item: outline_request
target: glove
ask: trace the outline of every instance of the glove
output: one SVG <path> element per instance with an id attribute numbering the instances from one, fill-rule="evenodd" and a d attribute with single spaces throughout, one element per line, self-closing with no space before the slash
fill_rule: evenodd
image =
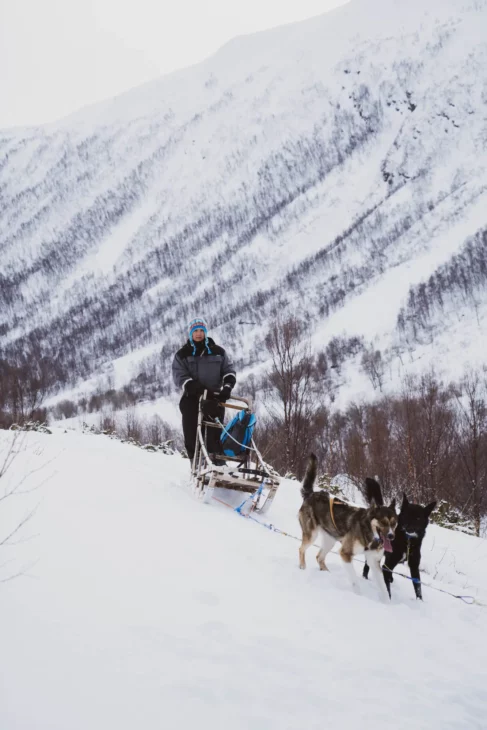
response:
<path id="1" fill-rule="evenodd" d="M 218 400 L 223 403 L 227 401 L 231 396 L 232 388 L 231 386 L 227 384 L 227 385 L 223 386 L 218 395 Z"/>
<path id="2" fill-rule="evenodd" d="M 189 396 L 200 397 L 198 396 L 202 395 L 205 389 L 203 385 L 197 381 L 193 380 L 189 380 L 185 385 L 185 393 Z"/>

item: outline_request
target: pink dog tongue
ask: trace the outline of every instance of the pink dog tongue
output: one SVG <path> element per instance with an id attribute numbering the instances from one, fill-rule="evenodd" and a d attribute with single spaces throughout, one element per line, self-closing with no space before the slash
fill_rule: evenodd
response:
<path id="1" fill-rule="evenodd" d="M 392 546 L 391 542 L 387 537 L 383 536 L 383 538 L 384 550 L 387 552 L 392 552 Z"/>

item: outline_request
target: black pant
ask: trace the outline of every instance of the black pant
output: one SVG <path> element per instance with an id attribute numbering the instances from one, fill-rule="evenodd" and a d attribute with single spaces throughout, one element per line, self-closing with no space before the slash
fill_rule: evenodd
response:
<path id="1" fill-rule="evenodd" d="M 182 416 L 182 423 L 185 447 L 188 455 L 191 460 L 193 459 L 196 443 L 197 433 L 199 402 L 199 398 L 185 395 L 180 400 L 179 406 Z M 209 455 L 222 453 L 220 441 L 221 429 L 208 427 L 207 432 L 206 444 Z M 222 407 L 218 407 L 217 416 L 222 424 L 224 421 L 225 409 Z M 205 418 L 205 420 L 212 421 L 212 418 Z"/>

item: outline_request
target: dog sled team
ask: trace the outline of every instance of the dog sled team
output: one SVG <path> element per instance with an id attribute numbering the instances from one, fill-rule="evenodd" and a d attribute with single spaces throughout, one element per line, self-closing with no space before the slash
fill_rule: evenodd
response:
<path id="1" fill-rule="evenodd" d="M 253 438 L 255 420 L 250 399 L 231 394 L 236 383 L 236 372 L 230 355 L 209 336 L 206 320 L 198 316 L 188 324 L 188 341 L 175 355 L 172 368 L 175 385 L 182 391 L 179 407 L 181 412 L 185 447 L 191 463 L 191 476 L 195 495 L 206 500 L 211 499 L 216 486 L 252 494 L 250 509 L 262 510 L 270 505 L 279 485 L 278 476 L 263 460 Z M 306 550 L 319 538 L 320 546 L 316 557 L 320 570 L 327 571 L 326 558 L 337 541 L 341 544 L 339 553 L 354 592 L 361 593 L 353 561 L 356 554 L 366 556 L 362 576 L 366 579 L 371 571 L 382 600 L 389 601 L 394 570 L 400 562 L 407 562 L 416 598 L 422 599 L 420 574 L 421 546 L 435 501 L 426 506 L 410 503 L 404 494 L 400 514 L 396 514 L 395 499 L 386 507 L 378 481 L 366 478 L 365 491 L 368 507 L 362 508 L 335 498 L 323 490 L 313 491 L 317 472 L 317 458 L 311 454 L 301 489 L 303 502 L 298 515 L 303 540 L 299 549 L 299 567 L 306 569 Z M 240 411 L 226 427 L 224 421 L 226 407 Z"/>
<path id="2" fill-rule="evenodd" d="M 421 584 L 419 570 L 421 555 L 421 546 L 432 510 L 437 502 L 424 506 L 409 503 L 405 494 L 399 516 L 395 509 L 395 500 L 388 506 L 384 505 L 380 485 L 374 479 L 366 478 L 366 496 L 370 507 L 362 508 L 337 500 L 322 489 L 318 492 L 313 491 L 317 465 L 316 458 L 312 453 L 301 489 L 303 503 L 299 511 L 299 520 L 302 531 L 302 541 L 299 551 L 299 568 L 306 569 L 305 555 L 309 546 L 319 537 L 322 543 L 316 557 L 320 570 L 327 570 L 326 557 L 338 540 L 341 544 L 340 555 L 355 592 L 360 592 L 357 576 L 352 563 L 355 555 L 363 554 L 366 560 L 362 576 L 367 579 L 370 569 L 377 584 L 380 596 L 385 601 L 391 597 L 391 585 L 393 581 L 393 572 L 398 563 L 408 561 L 416 598 L 422 599 Z M 385 555 L 384 564 L 381 569 L 381 562 Z"/>

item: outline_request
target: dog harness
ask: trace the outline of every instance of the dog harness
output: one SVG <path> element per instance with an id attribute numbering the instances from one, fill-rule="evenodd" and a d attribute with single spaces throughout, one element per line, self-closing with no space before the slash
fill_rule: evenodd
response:
<path id="1" fill-rule="evenodd" d="M 330 513 L 333 524 L 338 534 L 339 534 L 339 531 L 336 524 L 334 516 L 334 504 L 336 499 L 333 495 L 329 495 L 329 499 Z M 344 504 L 341 500 L 337 500 L 338 504 Z"/>

